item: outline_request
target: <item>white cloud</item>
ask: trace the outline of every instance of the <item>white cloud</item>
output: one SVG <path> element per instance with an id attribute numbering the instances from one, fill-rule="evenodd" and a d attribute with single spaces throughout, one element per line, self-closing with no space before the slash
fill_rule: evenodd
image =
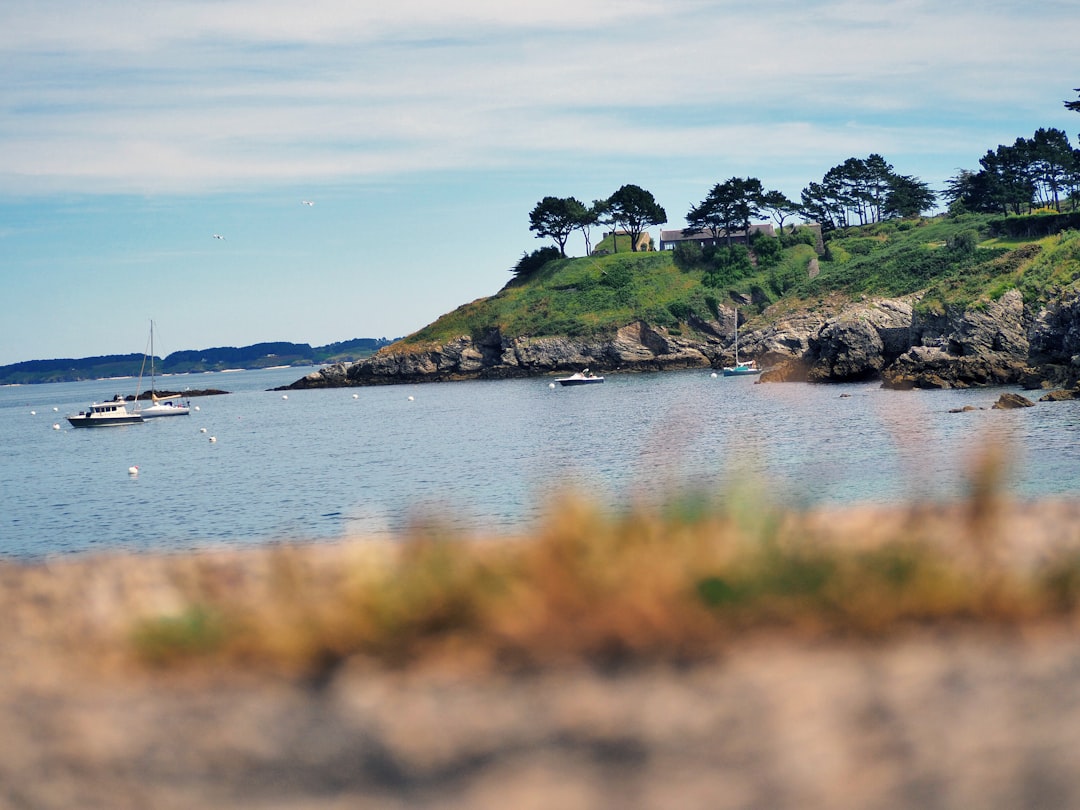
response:
<path id="1" fill-rule="evenodd" d="M 136 4 L 111 0 L 90 4 L 45 0 L 20 6 L 0 33 L 0 61 L 9 79 L 0 113 L 0 175 L 10 190 L 200 190 L 298 179 L 365 178 L 428 170 L 482 169 L 516 162 L 587 159 L 607 155 L 641 158 L 719 153 L 732 163 L 766 151 L 778 162 L 803 160 L 812 153 L 830 156 L 879 137 L 878 152 L 932 148 L 926 133 L 965 142 L 964 126 L 1015 108 L 1021 121 L 1040 110 L 1049 120 L 1055 112 L 1033 90 L 1049 86 L 1045 64 L 1068 64 L 1074 43 L 1068 26 L 1049 24 L 1043 15 L 1069 11 L 1063 2 L 1021 11 L 1006 4 L 960 2 L 945 6 L 920 0 L 878 6 L 848 2 L 742 4 L 553 1 L 542 5 L 475 0 L 451 4 L 414 0 L 382 5 L 326 0 L 301 5 L 270 0 Z M 1069 79 L 1050 96 L 1065 97 Z"/>

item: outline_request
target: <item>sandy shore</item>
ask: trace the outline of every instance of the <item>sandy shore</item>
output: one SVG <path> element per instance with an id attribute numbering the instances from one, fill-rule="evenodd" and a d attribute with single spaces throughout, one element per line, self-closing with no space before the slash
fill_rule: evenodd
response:
<path id="1" fill-rule="evenodd" d="M 133 665 L 122 641 L 138 609 L 167 609 L 175 596 L 167 585 L 193 560 L 181 556 L 85 559 L 30 566 L 0 564 L 0 808 L 329 810 L 339 808 L 803 808 L 1080 808 L 1080 629 L 1068 618 L 995 627 L 978 624 L 904 628 L 879 640 L 795 637 L 766 632 L 733 641 L 719 655 L 690 664 L 632 663 L 608 670 L 568 665 L 514 674 L 434 663 L 405 673 L 350 659 L 314 681 L 240 666 L 153 670 Z M 1073 542 L 1075 506 L 1017 512 L 1016 551 L 1036 557 L 1056 542 Z M 209 561 L 225 572 L 235 565 L 258 570 L 266 552 L 229 552 Z M 331 566 L 340 548 L 310 550 Z M 1039 513 L 1053 518 L 1047 533 L 1034 530 Z"/>
<path id="2" fill-rule="evenodd" d="M 719 662 L 683 668 L 652 666 L 607 673 L 574 669 L 515 677 L 456 678 L 343 670 L 323 685 L 233 676 L 190 680 L 129 678 L 4 687 L 0 707 L 0 806 L 7 808 L 258 808 L 262 810 L 353 808 L 870 808 L 1060 808 L 1080 806 L 1080 777 L 1075 766 L 1080 734 L 1080 636 L 1062 627 L 1004 635 L 962 632 L 920 635 L 879 645 L 832 643 L 812 646 L 764 639 L 738 646 Z"/>

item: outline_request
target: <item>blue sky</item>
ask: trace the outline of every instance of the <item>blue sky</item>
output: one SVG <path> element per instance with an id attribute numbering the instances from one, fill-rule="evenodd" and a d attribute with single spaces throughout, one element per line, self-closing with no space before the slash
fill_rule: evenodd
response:
<path id="1" fill-rule="evenodd" d="M 0 13 L 0 363 L 142 351 L 153 318 L 159 352 L 284 340 L 320 345 L 356 337 L 401 337 L 467 301 L 497 292 L 522 253 L 544 245 L 528 229 L 528 212 L 544 195 L 572 196 L 589 203 L 630 182 L 652 191 L 675 229 L 712 185 L 733 176 L 753 176 L 797 199 L 801 189 L 847 158 L 881 153 L 899 173 L 916 175 L 936 189 L 988 150 L 1044 127 L 1061 127 L 1075 140 L 1080 117 L 1062 107 L 1080 85 L 1080 10 L 1074 0 L 1050 0 L 1029 6 L 990 0 L 863 2 L 566 0 L 521 4 L 492 0 L 405 0 L 379 5 L 348 0 L 161 0 L 150 4 L 131 0 L 15 0 Z"/>

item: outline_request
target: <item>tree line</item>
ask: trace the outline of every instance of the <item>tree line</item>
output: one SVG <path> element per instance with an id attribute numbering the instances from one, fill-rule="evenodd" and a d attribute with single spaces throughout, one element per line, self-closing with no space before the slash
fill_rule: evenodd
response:
<path id="1" fill-rule="evenodd" d="M 821 181 L 808 183 L 795 203 L 778 190 L 766 190 L 759 178 L 733 178 L 713 186 L 703 201 L 689 208 L 684 234 L 707 232 L 717 241 L 723 236 L 730 247 L 732 234 L 741 230 L 749 234 L 750 220 L 767 216 L 776 222 L 781 235 L 786 221 L 798 217 L 819 223 L 823 232 L 895 218 L 917 217 L 936 206 L 939 195 L 916 176 L 898 174 L 882 155 L 871 154 L 865 158 L 849 158 L 826 172 Z M 1063 130 L 1039 128 L 1030 139 L 1018 138 L 1014 144 L 988 151 L 980 161 L 980 171 L 961 170 L 939 194 L 953 212 L 1020 214 L 1046 207 L 1060 212 L 1063 201 L 1080 207 L 1080 149 L 1073 148 Z M 623 229 L 630 237 L 631 250 L 637 250 L 639 237 L 648 227 L 665 223 L 668 216 L 649 191 L 635 185 L 624 185 L 607 200 L 595 200 L 588 207 L 573 197 L 544 197 L 530 213 L 530 228 L 538 238 L 552 238 L 558 246 L 526 255 L 512 271 L 521 275 L 553 258 L 566 256 L 565 244 L 574 231 L 582 231 L 587 254 L 592 252 L 591 229 L 599 224 Z M 1080 113 L 1080 100 L 1064 102 L 1066 108 Z"/>
<path id="2" fill-rule="evenodd" d="M 565 243 L 574 231 L 582 231 L 586 244 L 586 252 L 591 254 L 591 228 L 600 225 L 621 226 L 630 237 L 632 251 L 637 249 L 637 241 L 646 228 L 666 222 L 668 217 L 665 211 L 656 201 L 652 194 L 636 185 L 628 184 L 621 187 L 610 197 L 604 200 L 594 200 L 590 206 L 586 206 L 574 197 L 562 198 L 550 196 L 543 198 L 530 213 L 530 230 L 536 231 L 537 237 L 553 238 L 557 245 L 560 256 L 565 258 Z"/>

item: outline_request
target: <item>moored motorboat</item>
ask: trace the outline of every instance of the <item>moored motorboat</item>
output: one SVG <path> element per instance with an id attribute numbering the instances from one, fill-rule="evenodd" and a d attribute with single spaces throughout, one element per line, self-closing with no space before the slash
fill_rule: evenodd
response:
<path id="1" fill-rule="evenodd" d="M 567 386 L 571 386 L 600 383 L 604 382 L 604 377 L 590 374 L 588 368 L 575 373 L 569 377 L 563 378 L 559 378 L 556 380 L 560 385 Z"/>
<path id="2" fill-rule="evenodd" d="M 124 399 L 118 395 L 112 400 L 100 403 L 92 403 L 89 409 L 81 412 L 77 415 L 68 415 L 66 418 L 73 427 L 102 427 L 141 423 L 145 420 L 140 413 L 128 410 Z"/>

